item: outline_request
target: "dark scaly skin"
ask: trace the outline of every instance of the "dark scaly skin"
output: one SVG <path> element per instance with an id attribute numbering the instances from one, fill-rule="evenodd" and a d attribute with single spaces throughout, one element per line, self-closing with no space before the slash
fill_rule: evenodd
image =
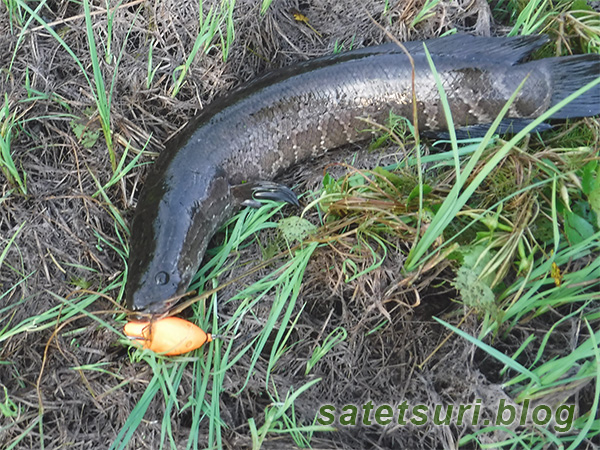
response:
<path id="1" fill-rule="evenodd" d="M 383 123 L 391 111 L 408 118 L 412 117 L 411 66 L 407 57 L 396 45 L 386 45 L 307 62 L 261 78 L 211 105 L 190 123 L 162 154 L 148 178 L 139 199 L 133 223 L 126 296 L 128 309 L 150 314 L 164 314 L 172 305 L 168 298 L 184 293 L 198 268 L 210 239 L 218 228 L 233 214 L 237 205 L 230 187 L 248 180 L 269 180 L 292 166 L 327 150 L 370 137 L 360 131 L 368 127 L 360 117 Z M 546 60 L 522 64 L 515 64 L 544 41 L 544 37 L 513 39 L 510 48 L 499 49 L 498 38 L 477 38 L 470 36 L 455 36 L 426 42 L 448 96 L 456 127 L 492 122 L 508 99 L 528 74 L 528 78 L 507 117 L 534 118 L 546 111 L 553 101 L 553 84 Z M 446 122 L 435 83 L 420 41 L 405 44 L 414 58 L 419 127 L 421 131 L 446 129 Z M 467 45 L 470 49 L 456 50 Z"/>

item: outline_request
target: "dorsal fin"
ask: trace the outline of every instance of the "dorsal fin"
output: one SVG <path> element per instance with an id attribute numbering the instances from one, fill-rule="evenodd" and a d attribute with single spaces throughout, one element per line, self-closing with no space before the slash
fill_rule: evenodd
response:
<path id="1" fill-rule="evenodd" d="M 439 57 L 443 56 L 480 62 L 484 61 L 492 63 L 506 63 L 513 65 L 525 59 L 550 39 L 545 35 L 505 37 L 486 37 L 463 34 L 457 34 L 449 36 L 421 41 L 411 41 L 402 43 L 411 54 L 423 53 L 423 41 L 431 54 Z M 377 46 L 358 49 L 347 53 L 349 55 L 388 53 L 402 52 L 396 43 L 390 42 Z"/>
<path id="2" fill-rule="evenodd" d="M 476 61 L 488 61 L 492 63 L 507 63 L 513 65 L 523 60 L 549 40 L 546 35 L 503 37 L 481 37 L 463 34 L 458 34 L 449 36 L 444 38 L 425 41 L 430 53 L 439 56 L 451 56 L 455 58 L 466 59 Z"/>

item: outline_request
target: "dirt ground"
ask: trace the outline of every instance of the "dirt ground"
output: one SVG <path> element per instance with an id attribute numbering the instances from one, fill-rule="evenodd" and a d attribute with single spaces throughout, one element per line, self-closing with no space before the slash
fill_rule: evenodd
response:
<path id="1" fill-rule="evenodd" d="M 88 82 L 65 49 L 34 21 L 23 36 L 3 3 L 0 7 L 0 92 L 6 92 L 12 109 L 27 120 L 11 144 L 19 168 L 27 174 L 27 196 L 10 192 L 11 186 L 1 176 L 0 211 L 1 253 L 17 232 L 0 268 L 0 328 L 16 325 L 55 306 L 79 288 L 99 290 L 111 284 L 123 271 L 125 262 L 119 254 L 122 234 L 102 198 L 93 194 L 111 177 L 111 163 Z M 147 162 L 180 127 L 215 97 L 268 70 L 332 52 L 336 45 L 370 46 L 385 40 L 385 33 L 369 16 L 401 40 L 435 37 L 452 28 L 480 35 L 503 33 L 503 27 L 492 21 L 488 4 L 482 0 L 440 1 L 431 16 L 412 29 L 410 24 L 425 1 L 276 0 L 262 16 L 259 1 L 237 0 L 234 11 L 235 38 L 225 63 L 220 44 L 195 59 L 179 94 L 172 98 L 172 73 L 190 54 L 198 27 L 198 1 L 169 1 L 121 3 L 109 25 L 103 1 L 92 4 L 93 19 L 105 81 L 115 79 L 111 108 L 111 125 L 118 159 L 129 141 L 138 149 L 148 140 L 150 153 L 141 160 Z M 430 318 L 435 314 L 457 324 L 455 293 L 450 287 L 451 269 L 445 269 L 418 284 L 421 305 L 412 309 L 415 294 L 405 293 L 402 302 L 386 302 L 386 294 L 397 281 L 399 258 L 389 257 L 378 270 L 352 283 L 339 283 L 339 269 L 325 275 L 319 268 L 340 266 L 339 254 L 319 250 L 309 265 L 301 296 L 306 306 L 295 333 L 315 336 L 343 325 L 349 332 L 348 339 L 322 361 L 314 373 L 325 378 L 296 401 L 296 415 L 306 423 L 311 423 L 320 404 L 408 403 L 425 405 L 470 403 L 482 398 L 481 418 L 494 416 L 491 407 L 500 399 L 512 401 L 500 386 L 499 364 L 463 340 L 453 336 L 424 366 L 418 367 L 449 333 Z M 46 348 L 53 329 L 19 333 L 0 343 L 0 383 L 20 410 L 15 417 L 0 416 L 0 448 L 27 434 L 14 449 L 46 448 L 108 449 L 151 378 L 151 369 L 142 363 L 133 363 L 114 333 L 85 318 L 72 323 Z M 313 448 L 347 448 L 416 449 L 455 448 L 458 438 L 474 430 L 470 425 L 429 426 L 357 426 L 314 436 Z M 261 424 L 268 401 L 261 395 L 264 369 L 258 361 L 257 374 L 242 396 L 224 395 L 221 406 L 225 445 L 229 448 L 249 448 L 248 417 Z M 78 57 L 90 78 L 92 71 L 81 3 L 51 0 L 39 12 Z M 106 190 L 111 200 L 129 222 L 147 168 L 135 168 L 123 181 Z M 283 360 L 273 379 L 282 387 L 306 383 L 302 368 L 315 340 L 305 340 Z M 156 448 L 164 407 L 157 398 L 133 438 L 131 448 Z M 286 177 L 312 189 L 327 162 L 344 159 L 355 153 L 356 147 L 290 172 Z M 234 393 L 245 378 L 246 361 L 241 361 L 227 374 L 225 389 Z M 186 445 L 189 416 L 173 414 L 172 425 L 178 447 Z M 503 341 L 507 354 L 512 354 L 535 325 L 531 330 L 516 328 Z M 265 441 L 264 448 L 296 448 L 291 439 L 274 436 Z M 100 135 L 87 146 L 73 130 L 79 124 Z M 116 308 L 110 299 L 100 299 L 88 308 L 90 312 Z M 71 367 L 100 363 L 106 372 L 80 373 Z M 384 319 L 384 309 L 393 322 L 378 333 L 366 334 Z M 104 59 L 108 24 L 111 28 L 112 61 Z M 307 16 L 314 30 L 292 18 L 294 8 Z M 470 316 L 462 329 L 476 334 L 477 319 Z M 40 410 L 40 396 L 43 407 L 43 437 L 35 424 Z M 108 294 L 122 305 L 120 285 Z M 253 258 L 258 249 L 250 246 L 240 260 Z M 154 77 L 147 85 L 150 47 Z M 71 330 L 79 345 L 75 345 L 64 332 Z M 490 433 L 482 442 L 501 438 Z M 575 332 L 565 327 L 564 340 Z M 205 12 L 216 0 L 203 2 Z M 592 394 L 583 390 L 582 402 Z M 563 342 L 549 343 L 560 350 Z"/>

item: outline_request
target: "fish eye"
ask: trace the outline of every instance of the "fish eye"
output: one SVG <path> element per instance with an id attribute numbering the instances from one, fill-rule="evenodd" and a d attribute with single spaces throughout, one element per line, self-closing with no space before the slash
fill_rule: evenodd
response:
<path id="1" fill-rule="evenodd" d="M 161 271 L 156 274 L 155 279 L 157 285 L 166 285 L 169 281 L 169 276 L 167 272 Z"/>

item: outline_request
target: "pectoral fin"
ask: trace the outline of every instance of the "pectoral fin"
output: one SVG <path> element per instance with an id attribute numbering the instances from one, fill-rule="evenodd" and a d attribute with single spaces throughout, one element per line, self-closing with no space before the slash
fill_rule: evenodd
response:
<path id="1" fill-rule="evenodd" d="M 271 200 L 275 201 L 286 202 L 295 206 L 299 206 L 298 198 L 291 189 L 284 185 L 268 181 L 254 181 L 232 186 L 231 190 L 234 196 L 241 205 L 253 207 L 257 208 L 261 206 L 261 200 Z"/>

